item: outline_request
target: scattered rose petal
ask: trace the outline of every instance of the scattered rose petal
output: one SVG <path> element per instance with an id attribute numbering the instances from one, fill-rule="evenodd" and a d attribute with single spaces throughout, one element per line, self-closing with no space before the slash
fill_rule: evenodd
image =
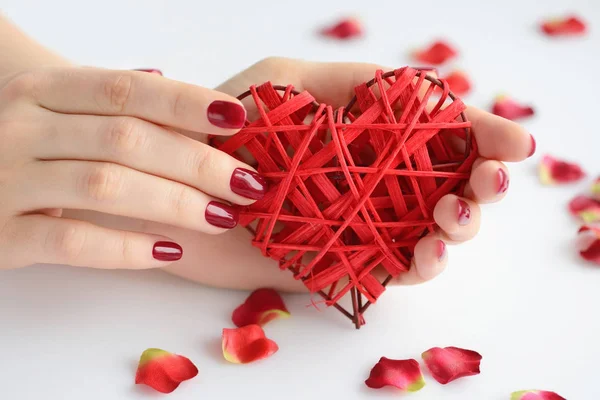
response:
<path id="1" fill-rule="evenodd" d="M 269 357 L 279 350 L 276 343 L 270 339 L 266 338 L 263 329 L 258 325 L 254 324 L 234 329 L 223 329 L 222 338 L 222 347 L 224 358 L 228 361 L 234 363 L 243 364 L 252 362 Z"/>
<path id="2" fill-rule="evenodd" d="M 493 103 L 491 112 L 494 114 L 510 120 L 517 120 L 534 115 L 534 110 L 532 107 L 519 104 L 514 100 L 507 96 L 500 95 L 496 97 L 494 104 Z"/>
<path id="3" fill-rule="evenodd" d="M 418 362 L 414 359 L 400 360 L 389 359 L 385 357 L 381 357 L 378 363 L 372 369 L 369 378 L 364 382 L 368 387 L 378 389 L 387 386 L 393 386 L 408 392 L 415 392 L 421 389 L 426 385 Z"/>
<path id="4" fill-rule="evenodd" d="M 582 219 L 584 222 L 588 223 L 600 221 L 600 201 L 593 198 L 586 196 L 580 195 L 573 198 L 570 202 L 568 206 L 571 214 Z"/>
<path id="5" fill-rule="evenodd" d="M 460 71 L 454 71 L 444 78 L 448 82 L 450 89 L 455 95 L 462 96 L 467 94 L 471 89 L 471 84 L 469 79 L 466 74 Z"/>
<path id="6" fill-rule="evenodd" d="M 187 358 L 182 356 L 170 353 L 164 350 L 151 348 L 144 351 L 141 356 L 136 374 L 135 381 L 136 384 L 144 384 L 162 393 L 172 393 L 182 382 L 193 378 L 198 374 L 198 370 L 194 364 Z"/>
<path id="7" fill-rule="evenodd" d="M 560 18 L 555 18 L 544 21 L 541 25 L 541 29 L 547 36 L 576 36 L 585 34 L 586 30 L 586 23 L 577 16 L 567 16 Z"/>
<path id="8" fill-rule="evenodd" d="M 456 50 L 447 43 L 442 41 L 435 42 L 425 49 L 416 51 L 413 55 L 416 60 L 423 63 L 435 65 L 439 65 L 454 57 L 458 54 Z"/>
<path id="9" fill-rule="evenodd" d="M 598 177 L 594 182 L 592 185 L 591 191 L 594 198 L 600 201 L 600 177 Z"/>
<path id="10" fill-rule="evenodd" d="M 245 302 L 234 310 L 232 317 L 233 322 L 236 326 L 240 327 L 252 324 L 256 324 L 262 326 L 275 319 L 280 318 L 288 318 L 290 314 L 278 292 L 272 289 L 264 288 L 253 291 Z"/>
<path id="11" fill-rule="evenodd" d="M 342 20 L 335 24 L 329 27 L 327 27 L 321 30 L 321 34 L 328 37 L 345 40 L 350 39 L 357 37 L 362 36 L 363 32 L 363 27 L 359 20 L 355 18 L 348 18 Z"/>
<path id="12" fill-rule="evenodd" d="M 585 177 L 585 172 L 576 164 L 555 158 L 546 154 L 542 159 L 539 165 L 539 178 L 542 184 L 548 185 L 569 183 L 578 181 Z"/>
<path id="13" fill-rule="evenodd" d="M 539 390 L 524 390 L 522 391 L 512 392 L 510 400 L 567 400 L 554 392 Z"/>
<path id="14" fill-rule="evenodd" d="M 434 347 L 422 353 L 422 357 L 427 367 L 430 371 L 433 377 L 441 384 L 446 384 L 456 379 L 468 376 L 480 374 L 480 364 L 482 357 L 480 354 L 474 351 L 455 347 L 448 347 L 444 348 Z"/>
<path id="15" fill-rule="evenodd" d="M 587 225 L 580 228 L 578 232 L 577 242 L 577 246 L 580 253 L 581 257 L 588 261 L 590 261 L 600 265 L 600 228 Z"/>

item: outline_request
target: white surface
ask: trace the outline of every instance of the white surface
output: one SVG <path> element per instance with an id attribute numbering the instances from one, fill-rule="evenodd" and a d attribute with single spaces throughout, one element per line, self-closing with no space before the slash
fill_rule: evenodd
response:
<path id="1" fill-rule="evenodd" d="M 416 358 L 429 347 L 451 345 L 475 349 L 483 354 L 482 374 L 442 386 L 426 374 L 427 386 L 406 399 L 506 400 L 512 390 L 532 388 L 555 390 L 570 400 L 600 399 L 597 360 L 600 355 L 600 271 L 579 261 L 572 244 L 578 224 L 565 213 L 566 202 L 575 194 L 586 189 L 586 183 L 565 188 L 540 188 L 535 176 L 536 157 L 512 168 L 511 192 L 501 205 L 485 206 L 481 234 L 469 244 L 451 248 L 449 270 L 433 282 L 416 287 L 390 289 L 366 315 L 368 324 L 358 332 L 334 309 L 320 313 L 309 307 L 309 296 L 285 296 L 294 318 L 267 326 L 267 334 L 280 344 L 280 352 L 270 359 L 247 367 L 225 363 L 219 353 L 220 328 L 230 326 L 230 313 L 247 294 L 205 288 L 156 271 L 116 272 L 42 266 L 0 273 L 0 400 L 105 400 L 160 398 L 157 394 L 132 384 L 138 356 L 146 347 L 159 347 L 188 356 L 199 366 L 200 374 L 171 395 L 170 399 L 334 399 L 403 398 L 394 391 L 370 391 L 362 383 L 379 357 Z M 477 91 L 466 100 L 485 107 L 497 92 L 507 92 L 536 106 L 540 113 L 525 126 L 536 135 L 539 151 L 579 160 L 591 173 L 600 173 L 600 137 L 597 125 L 600 59 L 600 3 L 589 1 L 409 1 L 368 2 L 364 0 L 287 2 L 281 1 L 146 1 L 2 0 L 3 11 L 35 37 L 74 60 L 89 65 L 124 68 L 159 67 L 170 77 L 211 87 L 264 56 L 280 55 L 318 60 L 357 60 L 396 66 L 407 64 L 406 51 L 443 35 L 459 46 L 462 56 L 455 64 L 473 76 Z M 592 33 L 585 39 L 549 41 L 536 32 L 535 23 L 542 17 L 572 10 L 582 13 L 591 24 Z M 360 14 L 365 20 L 369 37 L 356 43 L 339 44 L 320 40 L 312 34 L 321 24 L 348 13 Z"/>

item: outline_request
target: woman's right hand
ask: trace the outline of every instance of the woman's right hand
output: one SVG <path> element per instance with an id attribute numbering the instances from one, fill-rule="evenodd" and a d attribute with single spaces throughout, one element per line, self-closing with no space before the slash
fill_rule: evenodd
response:
<path id="1" fill-rule="evenodd" d="M 143 268 L 162 267 L 182 257 L 182 248 L 168 238 L 146 233 L 112 230 L 86 222 L 61 217 L 63 209 L 90 210 L 162 223 L 212 234 L 224 232 L 237 224 L 237 212 L 229 203 L 247 205 L 262 197 L 266 190 L 266 183 L 250 166 L 176 131 L 189 132 L 192 137 L 208 134 L 229 136 L 237 132 L 244 124 L 246 113 L 240 102 L 233 97 L 216 91 L 167 79 L 155 74 L 131 71 L 116 71 L 86 68 L 62 68 L 23 72 L 0 81 L 0 240 L 1 268 L 14 268 L 39 263 L 63 264 L 104 268 Z"/>

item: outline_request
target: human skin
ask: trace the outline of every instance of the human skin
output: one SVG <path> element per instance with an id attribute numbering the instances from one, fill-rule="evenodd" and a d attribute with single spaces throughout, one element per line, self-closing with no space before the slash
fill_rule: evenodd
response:
<path id="1" fill-rule="evenodd" d="M 252 175 L 255 169 L 205 145 L 207 133 L 226 137 L 237 133 L 239 120 L 219 110 L 211 114 L 210 106 L 215 101 L 241 105 L 235 97 L 252 84 L 268 81 L 289 83 L 336 107 L 349 103 L 354 85 L 369 79 L 380 66 L 358 63 L 318 63 L 272 57 L 259 62 L 212 90 L 171 80 L 153 73 L 82 68 L 45 49 L 4 19 L 0 20 L 0 86 L 0 232 L 0 250 L 4 254 L 2 268 L 18 268 L 37 263 L 64 264 L 83 267 L 143 269 L 155 267 L 210 286 L 249 289 L 265 286 L 300 292 L 304 287 L 277 268 L 276 262 L 262 256 L 250 243 L 250 234 L 242 227 L 229 228 L 236 218 L 234 210 L 224 220 L 208 215 L 209 204 L 215 202 L 227 212 L 227 204 L 250 205 L 260 194 L 232 188 L 231 177 L 240 168 Z M 440 230 L 419 240 L 411 269 L 393 282 L 399 284 L 415 284 L 431 279 L 443 271 L 448 259 L 446 243 L 459 243 L 470 239 L 478 232 L 481 211 L 479 204 L 500 201 L 506 194 L 509 177 L 505 162 L 520 162 L 535 152 L 534 138 L 517 124 L 469 106 L 467 112 L 480 151 L 464 197 L 445 195 L 432 212 Z M 245 102 L 249 115 L 255 111 Z"/>

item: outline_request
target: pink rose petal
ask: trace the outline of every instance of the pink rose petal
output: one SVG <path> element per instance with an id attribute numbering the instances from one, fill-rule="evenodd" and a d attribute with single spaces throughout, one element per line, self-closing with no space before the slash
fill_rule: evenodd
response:
<path id="1" fill-rule="evenodd" d="M 446 384 L 458 378 L 480 374 L 480 364 L 482 357 L 480 354 L 474 351 L 455 347 L 448 347 L 444 348 L 434 347 L 422 353 L 422 357 L 427 367 L 430 371 L 433 377 L 441 384 Z"/>
<path id="2" fill-rule="evenodd" d="M 522 391 L 518 391 L 511 394 L 510 400 L 567 400 L 554 392 L 539 390 L 524 390 Z"/>
<path id="3" fill-rule="evenodd" d="M 364 382 L 367 386 L 374 389 L 378 389 L 387 386 L 393 386 L 401 390 L 409 392 L 414 392 L 420 390 L 426 385 L 418 362 L 414 359 L 400 360 L 389 359 L 382 356 L 378 363 L 372 369 L 369 378 Z"/>
<path id="4" fill-rule="evenodd" d="M 584 178 L 586 175 L 580 166 L 574 163 L 555 158 L 549 155 L 544 155 L 539 165 L 539 177 L 542 184 L 548 185 L 569 183 L 578 181 Z"/>

